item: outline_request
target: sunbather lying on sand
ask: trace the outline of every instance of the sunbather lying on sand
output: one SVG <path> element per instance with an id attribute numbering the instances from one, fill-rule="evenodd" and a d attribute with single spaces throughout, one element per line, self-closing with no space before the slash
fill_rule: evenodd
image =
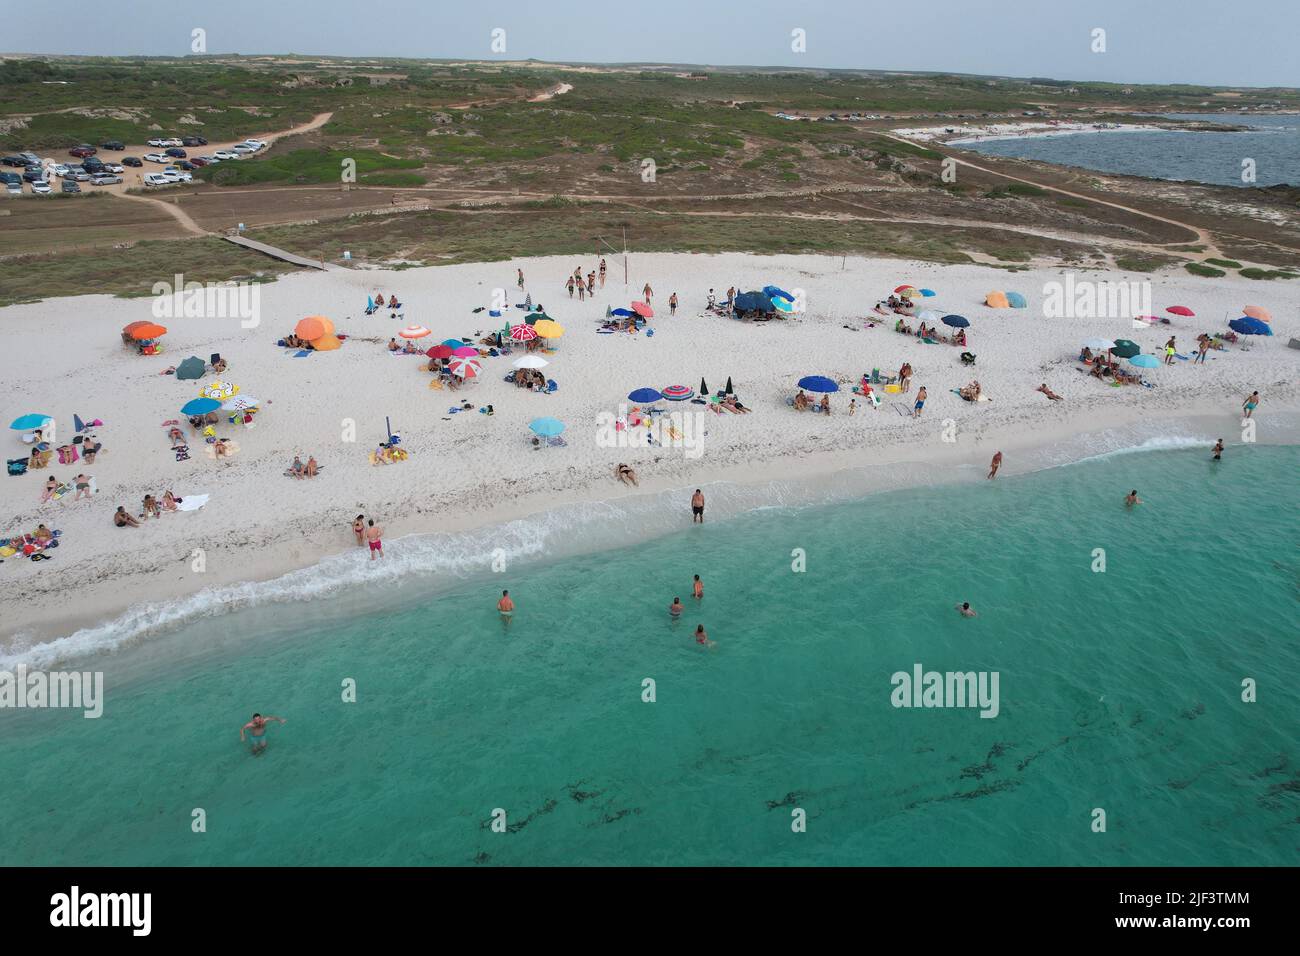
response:
<path id="1" fill-rule="evenodd" d="M 624 483 L 633 485 L 635 486 L 639 484 L 634 471 L 626 463 L 621 463 L 616 466 L 615 473 L 616 477 Z"/>
<path id="2" fill-rule="evenodd" d="M 1062 400 L 1062 396 L 1055 393 L 1044 383 L 1038 387 L 1037 391 L 1038 391 L 1044 394 L 1051 400 Z"/>
<path id="3" fill-rule="evenodd" d="M 725 397 L 720 404 L 729 411 L 739 414 L 749 414 L 752 410 L 744 406 L 733 394 Z"/>
<path id="4" fill-rule="evenodd" d="M 974 381 L 958 391 L 960 396 L 967 401 L 976 402 L 979 400 L 981 393 L 981 387 L 979 381 Z"/>

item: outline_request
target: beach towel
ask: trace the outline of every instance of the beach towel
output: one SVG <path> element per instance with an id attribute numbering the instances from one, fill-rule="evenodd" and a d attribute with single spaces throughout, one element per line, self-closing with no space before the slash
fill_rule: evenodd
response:
<path id="1" fill-rule="evenodd" d="M 181 512 L 185 512 L 197 510 L 201 508 L 206 504 L 210 497 L 207 493 L 199 495 L 187 495 L 177 500 L 177 511 Z"/>
<path id="2" fill-rule="evenodd" d="M 314 350 L 300 350 L 292 355 L 296 358 L 307 357 L 314 354 Z"/>

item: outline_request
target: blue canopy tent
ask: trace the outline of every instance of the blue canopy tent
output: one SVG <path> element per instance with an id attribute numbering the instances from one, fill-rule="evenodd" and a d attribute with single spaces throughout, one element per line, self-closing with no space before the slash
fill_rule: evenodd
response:
<path id="1" fill-rule="evenodd" d="M 768 313 L 774 311 L 770 298 L 762 293 L 755 291 L 749 291 L 737 296 L 733 305 L 734 310 L 740 312 L 761 312 Z"/>

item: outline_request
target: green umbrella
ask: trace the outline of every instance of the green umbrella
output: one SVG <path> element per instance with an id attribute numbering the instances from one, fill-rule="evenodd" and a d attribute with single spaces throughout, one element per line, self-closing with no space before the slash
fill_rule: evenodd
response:
<path id="1" fill-rule="evenodd" d="M 1120 339 L 1116 341 L 1114 346 L 1111 350 L 1113 355 L 1123 358 L 1131 358 L 1141 353 L 1141 347 L 1132 341 Z"/>
<path id="2" fill-rule="evenodd" d="M 180 363 L 176 370 L 175 375 L 178 380 L 183 380 L 198 379 L 203 377 L 205 373 L 206 365 L 204 361 L 197 357 L 191 356 Z"/>

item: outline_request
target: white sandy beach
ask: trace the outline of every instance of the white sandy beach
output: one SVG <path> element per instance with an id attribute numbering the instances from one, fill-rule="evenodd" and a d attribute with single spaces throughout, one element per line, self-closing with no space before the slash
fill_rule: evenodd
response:
<path id="1" fill-rule="evenodd" d="M 386 528 L 387 561 L 400 560 L 404 535 L 482 527 L 565 505 L 680 490 L 683 526 L 690 490 L 709 483 L 790 480 L 875 464 L 928 462 L 954 480 L 980 480 L 993 450 L 1005 451 L 1004 476 L 1028 469 L 1026 450 L 1103 428 L 1195 416 L 1231 444 L 1240 442 L 1240 402 L 1253 389 L 1261 390 L 1260 440 L 1269 440 L 1271 423 L 1300 407 L 1300 351 L 1286 347 L 1300 332 L 1300 285 L 1225 278 L 1078 273 L 1076 279 L 1151 280 L 1154 311 L 1185 304 L 1198 316 L 1135 330 L 1129 318 L 1047 319 L 1041 309 L 1045 283 L 1064 281 L 1061 269 L 1020 272 L 896 261 L 785 256 L 633 254 L 626 290 L 621 259 L 610 256 L 608 284 L 585 303 L 569 299 L 561 284 L 574 267 L 596 268 L 591 255 L 402 270 L 297 274 L 262 287 L 260 326 L 244 330 L 237 319 L 166 319 L 165 354 L 146 358 L 121 344 L 118 330 L 131 321 L 152 318 L 153 300 L 89 296 L 0 309 L 9 360 L 0 412 L 4 425 L 28 412 L 55 416 L 60 444 L 72 437 L 72 415 L 104 421 L 95 431 L 105 450 L 94 465 L 52 465 L 0 483 L 0 537 L 33 530 L 41 522 L 64 532 L 53 561 L 10 559 L 0 565 L 4 604 L 0 651 L 49 640 L 148 602 L 163 602 L 241 581 L 266 579 L 340 553 L 359 564 L 367 561 L 348 528 L 357 512 L 373 516 Z M 532 299 L 567 328 L 544 372 L 560 384 L 555 395 L 530 394 L 502 381 L 515 356 L 484 359 L 484 376 L 456 392 L 430 389 L 424 358 L 389 355 L 385 343 L 405 325 L 419 322 L 434 331 L 421 345 L 499 328 L 485 311 L 495 288 L 508 288 L 513 303 L 515 268 L 523 267 Z M 699 454 L 671 447 L 610 448 L 598 440 L 597 415 L 617 412 L 632 388 L 678 384 L 720 390 L 729 376 L 751 415 L 714 414 L 687 402 L 663 407 L 699 415 L 705 432 Z M 1193 354 L 1196 333 L 1222 331 L 1246 304 L 1270 308 L 1276 336 L 1218 352 L 1202 367 L 1183 361 L 1145 373 L 1157 388 L 1113 387 L 1081 374 L 1074 359 L 1085 337 L 1128 338 L 1153 352 L 1175 333 L 1180 353 Z M 242 448 L 231 461 L 212 461 L 194 440 L 189 461 L 175 461 L 163 427 L 193 397 L 201 383 L 159 373 L 189 356 L 228 358 L 226 378 L 265 403 L 254 428 L 220 425 Z M 958 349 L 898 335 L 870 307 L 901 282 L 937 290 L 922 306 L 967 317 L 975 368 L 962 367 Z M 873 368 L 894 373 L 905 360 L 915 367 L 913 393 L 846 415 L 851 393 L 845 383 L 830 416 L 796 413 L 784 404 L 800 375 L 819 374 L 852 383 Z M 753 324 L 702 314 L 706 292 L 734 285 L 746 290 L 770 284 L 806 292 L 807 312 L 795 319 Z M 274 344 L 303 316 L 328 315 L 350 339 L 338 350 L 295 359 Z M 595 333 L 607 306 L 627 306 L 647 281 L 654 287 L 654 336 Z M 110 518 L 119 503 L 139 515 L 144 494 L 211 495 L 205 507 L 119 530 Z M 100 492 L 92 501 L 39 501 L 49 473 L 68 481 L 81 471 L 94 476 Z M 567 447 L 532 449 L 527 424 L 540 415 L 565 421 Z M 406 462 L 374 468 L 367 456 L 385 436 L 385 415 L 411 455 Z M 362 315 L 367 293 L 377 289 L 402 298 L 404 319 Z M 986 292 L 1002 289 L 1026 294 L 1028 310 L 993 310 L 982 305 Z M 325 470 L 310 482 L 282 476 L 294 455 L 312 454 Z M 993 401 L 971 405 L 949 392 L 977 378 Z M 642 487 L 626 488 L 611 477 L 617 462 L 632 464 Z M 922 419 L 908 416 L 918 384 L 930 393 Z M 16 432 L 5 430 L 6 459 L 25 455 Z M 1065 398 L 1055 403 L 1034 390 L 1042 381 Z M 669 318 L 666 299 L 675 290 L 683 305 Z M 474 403 L 474 412 L 447 413 L 460 399 Z M 943 441 L 946 419 L 954 421 L 956 442 Z M 193 571 L 195 549 L 202 549 L 206 569 Z"/>
<path id="2" fill-rule="evenodd" d="M 1156 132 L 1169 131 L 1170 127 L 1142 124 L 1122 124 L 1111 126 L 1103 126 L 1095 123 L 1067 122 L 1048 123 L 1042 122 L 1014 122 L 1008 123 L 970 124 L 896 129 L 891 131 L 900 136 L 919 141 L 937 141 L 952 145 L 961 145 L 989 140 L 1042 138 L 1087 133 Z"/>

